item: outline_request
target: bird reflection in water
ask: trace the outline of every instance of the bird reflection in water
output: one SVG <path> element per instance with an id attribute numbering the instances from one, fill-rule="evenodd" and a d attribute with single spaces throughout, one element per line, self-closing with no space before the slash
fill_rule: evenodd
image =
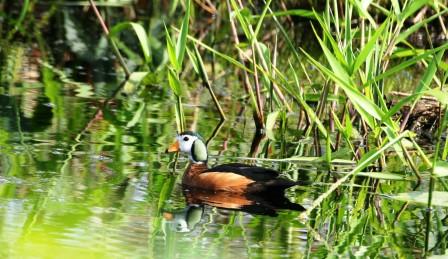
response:
<path id="1" fill-rule="evenodd" d="M 240 211 L 256 215 L 265 215 L 275 217 L 278 215 L 277 211 L 282 210 L 302 211 L 306 209 L 298 204 L 292 203 L 285 197 L 283 192 L 278 191 L 274 191 L 258 193 L 236 193 L 221 191 L 210 191 L 201 189 L 185 188 L 184 186 L 183 191 L 187 204 L 186 208 L 171 212 L 164 212 L 163 216 L 172 231 L 181 232 L 191 232 L 204 215 L 204 206 L 210 206 L 227 210 Z"/>

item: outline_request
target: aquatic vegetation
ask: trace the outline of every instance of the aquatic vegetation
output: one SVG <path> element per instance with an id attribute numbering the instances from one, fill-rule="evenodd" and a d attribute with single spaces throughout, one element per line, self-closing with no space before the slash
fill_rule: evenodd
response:
<path id="1" fill-rule="evenodd" d="M 367 256 L 398 257 L 446 254 L 446 215 L 448 143 L 446 137 L 448 95 L 445 89 L 448 77 L 446 21 L 448 9 L 444 1 L 308 1 L 206 1 L 59 1 L 55 3 L 26 0 L 13 3 L 1 0 L 0 51 L 0 232 L 1 256 L 28 255 L 27 246 L 40 245 L 39 254 L 58 246 L 57 253 L 76 248 L 56 243 L 58 231 L 82 238 L 92 233 L 79 225 L 99 220 L 104 227 L 130 229 L 133 216 L 138 215 L 139 229 L 145 229 L 144 239 L 135 231 L 137 245 L 120 238 L 120 247 L 137 249 L 123 255 L 132 256 L 145 254 L 151 257 L 175 257 L 176 250 L 182 255 L 194 257 L 184 239 L 168 224 L 175 224 L 194 239 L 192 251 L 199 251 L 211 258 L 245 252 L 250 257 L 285 253 L 292 257 Z M 177 132 L 196 130 L 203 132 L 212 151 L 210 164 L 224 161 L 251 163 L 277 169 L 286 177 L 304 184 L 287 192 L 290 201 L 305 206 L 305 212 L 279 211 L 276 219 L 239 212 L 221 212 L 192 203 L 211 204 L 223 198 L 182 193 L 176 183 L 186 163 L 184 157 L 164 155 L 164 151 Z M 84 245 L 82 254 L 96 253 L 106 256 L 114 253 Z M 24 217 L 19 221 L 8 222 L 10 215 Z M 61 222 L 61 229 L 51 229 L 52 222 Z M 2 237 L 15 232 L 18 228 L 12 242 Z M 107 246 L 117 232 L 113 232 L 102 245 Z M 59 207 L 66 220 L 58 219 Z M 71 230 L 88 231 L 77 236 Z M 45 233 L 51 233 L 47 239 L 39 241 Z M 239 245 L 235 251 L 228 251 L 235 243 Z"/>

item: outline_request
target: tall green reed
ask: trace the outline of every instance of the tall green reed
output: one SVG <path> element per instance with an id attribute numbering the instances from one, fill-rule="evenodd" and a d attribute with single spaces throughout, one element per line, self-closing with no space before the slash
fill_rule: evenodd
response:
<path id="1" fill-rule="evenodd" d="M 167 28 L 165 27 L 166 35 L 165 33 L 166 38 L 168 57 L 169 55 L 170 66 L 167 71 L 168 77 L 168 83 L 176 97 L 176 119 L 177 129 L 179 133 L 185 130 L 185 120 L 182 106 L 181 93 L 182 88 L 181 86 L 180 75 L 186 50 L 187 38 L 189 27 L 191 7 L 191 1 L 187 0 L 186 4 L 186 8 L 185 15 L 183 19 L 179 36 L 175 45 L 174 42 L 171 38 Z"/>

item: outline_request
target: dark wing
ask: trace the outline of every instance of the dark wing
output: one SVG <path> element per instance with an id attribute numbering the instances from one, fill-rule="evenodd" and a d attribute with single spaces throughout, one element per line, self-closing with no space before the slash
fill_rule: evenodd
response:
<path id="1" fill-rule="evenodd" d="M 225 164 L 214 167 L 207 170 L 202 173 L 209 173 L 213 172 L 220 173 L 220 172 L 225 173 L 234 173 L 255 181 L 263 181 L 263 182 L 276 179 L 279 175 L 279 172 L 275 170 L 261 167 L 253 166 L 245 164 L 237 163 L 228 163 L 230 164 Z"/>

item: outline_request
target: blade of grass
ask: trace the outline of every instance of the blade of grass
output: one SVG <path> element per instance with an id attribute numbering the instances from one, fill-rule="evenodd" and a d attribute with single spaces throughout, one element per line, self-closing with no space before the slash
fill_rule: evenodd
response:
<path id="1" fill-rule="evenodd" d="M 358 56 L 357 56 L 352 69 L 352 72 L 355 73 L 361 66 L 366 60 L 367 56 L 371 54 L 376 46 L 375 45 L 379 39 L 383 32 L 386 27 L 389 26 L 389 19 L 386 19 L 383 23 L 375 32 L 364 47 L 362 49 Z"/>
<path id="2" fill-rule="evenodd" d="M 110 37 L 115 37 L 119 34 L 118 33 L 128 28 L 131 28 L 135 33 L 139 41 L 145 61 L 147 64 L 151 62 L 151 58 L 148 40 L 148 37 L 145 30 L 142 25 L 132 22 L 123 22 L 118 24 L 117 24 L 111 28 L 110 33 Z"/>
<path id="3" fill-rule="evenodd" d="M 419 11 L 422 7 L 423 6 L 429 2 L 428 0 L 415 0 L 413 1 L 409 1 L 405 8 L 403 10 L 398 17 L 399 20 L 403 22 L 417 11 Z"/>
<path id="4" fill-rule="evenodd" d="M 200 54 L 198 49 L 197 48 L 195 44 L 194 47 L 194 52 L 196 61 L 196 66 L 203 81 L 205 85 L 209 91 L 212 98 L 221 116 L 221 120 L 226 120 L 226 117 L 224 112 L 220 105 L 218 100 L 213 90 L 209 81 L 208 76 L 206 71 Z"/>
<path id="5" fill-rule="evenodd" d="M 326 139 L 328 135 L 328 133 L 325 127 L 311 107 L 306 103 L 302 96 L 300 92 L 298 94 L 292 95 L 295 98 L 305 111 L 306 113 L 309 117 L 312 122 L 316 124 L 319 130 L 324 136 Z M 298 77 L 291 63 L 290 62 L 290 67 L 293 73 L 294 77 L 294 82 L 298 90 L 299 89 L 300 91 L 300 85 Z M 310 127 L 310 131 L 311 129 L 313 127 Z"/>
<path id="6" fill-rule="evenodd" d="M 197 39 L 192 36 L 188 35 L 187 38 L 195 44 L 199 45 L 200 46 L 209 51 L 217 56 L 222 58 L 232 64 L 241 69 L 245 70 L 246 72 L 253 73 L 253 71 L 249 68 L 245 66 L 241 63 L 235 59 L 230 56 L 220 52 L 209 46 L 201 41 Z"/>
<path id="7" fill-rule="evenodd" d="M 254 34 L 254 38 L 257 38 L 259 32 L 263 23 L 263 21 L 269 8 L 270 4 L 272 0 L 268 0 L 267 3 L 266 3 L 262 13 L 259 18 Z"/>
<path id="8" fill-rule="evenodd" d="M 168 31 L 167 27 L 165 25 L 165 33 L 168 56 L 170 61 L 171 66 L 177 71 L 181 70 L 180 69 L 180 65 L 177 58 L 176 54 L 176 50 L 173 42 Z"/>
<path id="9" fill-rule="evenodd" d="M 306 18 L 311 19 L 316 19 L 315 12 L 309 10 L 303 9 L 288 9 L 290 10 L 271 12 L 273 13 L 267 14 L 266 18 L 267 17 L 273 17 L 292 16 L 297 16 Z M 257 18 L 260 16 L 258 15 L 254 15 L 255 18 Z"/>
<path id="10" fill-rule="evenodd" d="M 412 114 L 414 108 L 417 103 L 418 99 L 423 95 L 422 91 L 429 88 L 431 81 L 433 80 L 444 53 L 445 49 L 441 49 L 443 50 L 439 51 L 428 66 L 427 69 L 422 77 L 422 78 L 414 91 L 414 94 L 419 94 L 419 96 L 414 100 L 412 105 L 409 111 L 406 116 L 403 120 L 401 124 L 401 129 L 402 131 L 405 127 L 411 114 Z"/>
<path id="11" fill-rule="evenodd" d="M 352 176 L 360 172 L 379 157 L 382 153 L 408 135 L 407 130 L 399 135 L 394 139 L 391 140 L 381 148 L 377 150 L 373 150 L 373 152 L 365 154 L 359 162 L 357 166 L 351 171 L 343 177 L 333 184 L 330 187 L 327 191 L 319 196 L 311 205 L 306 211 L 301 214 L 301 217 L 308 217 L 313 210 L 320 206 L 323 201 L 340 186 Z"/>
<path id="12" fill-rule="evenodd" d="M 179 37 L 178 38 L 175 51 L 178 65 L 178 72 L 180 72 L 185 54 L 189 25 L 191 6 L 191 0 L 187 0 L 186 5 L 186 9 L 184 18 L 181 26 L 180 33 Z"/>
<path id="13" fill-rule="evenodd" d="M 127 79 L 131 74 L 119 50 L 115 43 L 111 38 L 109 34 L 109 30 L 104 21 L 95 4 L 93 0 L 89 0 L 90 5 L 94 11 L 94 12 L 98 19 L 103 30 L 103 31 L 108 38 L 111 44 L 112 48 L 120 63 L 126 75 Z"/>
<path id="14" fill-rule="evenodd" d="M 7 38 L 6 42 L 11 41 L 15 34 L 20 28 L 22 24 L 25 19 L 28 12 L 31 11 L 30 8 L 30 0 L 24 0 L 22 4 L 21 2 L 22 7 L 20 12 L 19 17 L 16 21 L 14 25 L 13 29 L 8 32 Z"/>
<path id="15" fill-rule="evenodd" d="M 397 40 L 396 38 L 397 43 L 401 42 L 407 39 L 412 33 L 416 32 L 423 26 L 430 23 L 433 20 L 438 18 L 439 17 L 443 17 L 441 16 L 448 12 L 448 8 L 444 10 L 436 13 L 430 17 L 418 22 L 406 29 L 398 35 Z"/>
<path id="16" fill-rule="evenodd" d="M 442 50 L 444 50 L 448 49 L 448 42 L 444 44 L 443 45 L 433 49 L 425 51 L 424 53 L 413 58 L 409 60 L 404 61 L 397 65 L 385 71 L 374 78 L 368 81 L 365 85 L 373 84 L 372 83 L 372 81 L 377 82 L 384 79 L 405 69 L 410 66 L 415 64 L 420 61 Z"/>
<path id="17" fill-rule="evenodd" d="M 432 204 L 433 200 L 432 200 L 435 190 L 435 182 L 437 175 L 435 170 L 437 169 L 437 164 L 439 160 L 439 156 L 442 139 L 441 137 L 446 127 L 448 120 L 448 111 L 446 103 L 444 106 L 444 115 L 441 121 L 440 125 L 438 129 L 438 140 L 436 144 L 433 161 L 430 180 L 429 182 L 428 197 L 427 201 L 426 218 L 425 244 L 425 256 L 427 256 L 429 251 L 429 245 L 431 228 L 432 210 Z M 446 193 L 442 197 L 447 197 Z"/>

